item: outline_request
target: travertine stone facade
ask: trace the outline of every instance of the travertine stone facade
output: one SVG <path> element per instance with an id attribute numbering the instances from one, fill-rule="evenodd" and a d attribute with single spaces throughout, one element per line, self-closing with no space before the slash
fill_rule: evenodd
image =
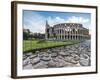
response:
<path id="1" fill-rule="evenodd" d="M 62 23 L 51 26 L 49 25 L 47 21 L 46 22 L 45 36 L 45 39 L 50 40 L 85 40 L 90 38 L 89 35 L 89 29 L 84 28 L 82 24 L 78 23 Z"/>

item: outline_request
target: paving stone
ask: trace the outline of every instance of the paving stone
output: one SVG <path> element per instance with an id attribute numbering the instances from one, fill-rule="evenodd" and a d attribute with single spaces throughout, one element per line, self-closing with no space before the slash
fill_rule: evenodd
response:
<path id="1" fill-rule="evenodd" d="M 42 62 L 37 63 L 39 64 L 33 65 L 34 70 L 35 69 L 37 69 L 45 68 L 49 67 Z"/>
<path id="2" fill-rule="evenodd" d="M 85 66 L 89 66 L 90 62 L 89 63 L 89 59 L 80 59 L 79 63 L 81 64 L 79 65 Z"/>
<path id="3" fill-rule="evenodd" d="M 67 46 L 57 47 L 49 49 L 45 49 L 38 51 L 35 52 L 35 54 L 32 54 L 31 52 L 24 55 L 23 56 L 23 66 L 25 69 L 32 68 L 30 69 L 34 68 L 36 69 L 43 68 L 51 68 L 55 67 L 54 68 L 64 67 L 68 67 L 83 66 L 87 66 L 91 65 L 91 46 L 89 42 L 83 42 L 78 44 Z"/>
<path id="4" fill-rule="evenodd" d="M 28 57 L 32 55 L 32 52 L 24 54 L 27 56 L 28 56 Z"/>
<path id="5" fill-rule="evenodd" d="M 24 60 L 28 57 L 26 55 L 23 55 L 23 60 Z"/>
<path id="6" fill-rule="evenodd" d="M 34 54 L 28 57 L 31 59 L 32 59 L 38 56 L 39 55 Z"/>
<path id="7" fill-rule="evenodd" d="M 51 59 L 48 63 L 48 67 L 56 67 L 56 62 L 55 62 L 52 60 Z"/>
<path id="8" fill-rule="evenodd" d="M 40 51 L 37 51 L 34 53 L 39 54 Z"/>
<path id="9" fill-rule="evenodd" d="M 60 59 L 58 60 L 60 61 L 56 62 L 56 66 L 59 67 L 63 67 L 67 64 L 66 63 L 64 60 Z"/>
<path id="10" fill-rule="evenodd" d="M 51 57 L 57 57 L 58 54 L 57 53 L 53 53 L 52 52 Z"/>
<path id="11" fill-rule="evenodd" d="M 79 61 L 80 65 L 84 66 L 88 66 L 90 63 L 89 56 L 86 54 L 81 54 L 80 56 L 80 60 Z"/>
<path id="12" fill-rule="evenodd" d="M 50 53 L 51 55 L 52 51 L 48 49 L 47 52 L 49 55 Z"/>
<path id="13" fill-rule="evenodd" d="M 25 66 L 24 65 L 23 69 L 33 69 L 33 68 L 32 64 L 29 64 Z"/>
<path id="14" fill-rule="evenodd" d="M 66 56 L 68 55 L 64 52 L 62 51 L 58 53 L 60 54 L 58 55 Z"/>
<path id="15" fill-rule="evenodd" d="M 40 52 L 38 55 L 38 57 L 42 58 L 44 56 L 44 52 Z"/>
<path id="16" fill-rule="evenodd" d="M 23 66 L 30 64 L 30 60 L 29 57 L 24 60 L 23 61 Z"/>
<path id="17" fill-rule="evenodd" d="M 50 61 L 51 59 L 50 55 L 49 57 L 47 57 L 43 56 L 41 59 L 41 60 L 46 61 Z"/>
<path id="18" fill-rule="evenodd" d="M 45 52 L 43 55 L 45 57 L 49 57 L 50 55 L 49 54 Z"/>
<path id="19" fill-rule="evenodd" d="M 40 58 L 38 57 L 31 59 L 30 62 L 32 65 L 36 64 L 40 62 Z"/>

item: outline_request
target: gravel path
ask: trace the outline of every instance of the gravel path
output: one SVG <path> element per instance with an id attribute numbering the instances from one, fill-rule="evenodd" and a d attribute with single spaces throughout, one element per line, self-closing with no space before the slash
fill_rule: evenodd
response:
<path id="1" fill-rule="evenodd" d="M 67 46 L 57 47 L 49 49 L 45 49 L 40 51 L 35 51 L 35 53 L 29 52 L 31 53 L 27 53 L 23 55 L 23 69 L 33 69 L 48 68 L 52 68 L 67 67 L 73 67 L 86 66 L 90 66 L 91 64 L 91 47 L 90 49 L 91 45 L 90 46 L 91 42 L 90 40 L 86 40 L 88 41 L 84 41 L 84 42 L 73 45 Z"/>

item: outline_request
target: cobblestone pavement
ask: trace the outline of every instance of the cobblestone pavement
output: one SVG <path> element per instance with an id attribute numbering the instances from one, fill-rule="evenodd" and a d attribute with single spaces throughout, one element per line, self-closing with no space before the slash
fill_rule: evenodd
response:
<path id="1" fill-rule="evenodd" d="M 23 55 L 23 69 L 33 69 L 48 68 L 53 68 L 68 67 L 75 67 L 86 66 L 90 66 L 91 64 L 91 42 L 92 41 L 89 40 L 76 44 L 68 46 L 57 47 L 49 49 L 45 49 L 40 51 L 35 51 L 34 53 L 30 52 Z"/>

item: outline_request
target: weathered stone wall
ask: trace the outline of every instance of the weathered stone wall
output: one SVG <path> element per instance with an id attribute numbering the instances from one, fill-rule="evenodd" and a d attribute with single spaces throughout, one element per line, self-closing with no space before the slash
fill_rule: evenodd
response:
<path id="1" fill-rule="evenodd" d="M 46 26 L 46 31 L 45 36 L 46 34 L 46 39 L 52 40 L 56 40 L 54 39 L 59 40 L 67 40 L 65 39 L 72 40 L 85 40 L 89 38 L 89 30 L 83 27 L 82 24 L 74 23 L 63 23 L 61 24 L 57 24 L 52 27 L 49 26 L 49 28 L 47 24 Z"/>

